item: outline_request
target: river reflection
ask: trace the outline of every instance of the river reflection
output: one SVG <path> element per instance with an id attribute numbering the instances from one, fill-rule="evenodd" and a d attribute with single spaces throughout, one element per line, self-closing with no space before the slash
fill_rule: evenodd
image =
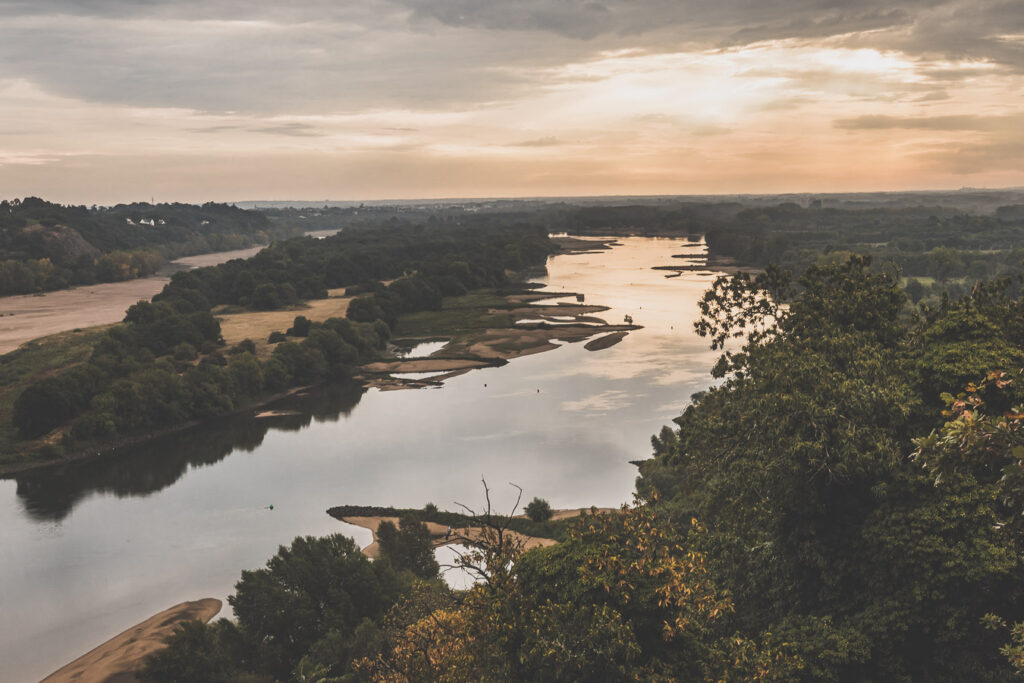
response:
<path id="1" fill-rule="evenodd" d="M 330 385 L 287 397 L 266 407 L 281 414 L 253 419 L 251 412 L 219 419 L 212 423 L 169 435 L 100 459 L 81 461 L 15 476 L 16 493 L 28 515 L 34 520 L 57 522 L 66 517 L 78 503 L 94 494 L 111 494 L 117 497 L 144 496 L 161 490 L 175 483 L 191 469 L 215 464 L 235 451 L 250 452 L 261 446 L 269 429 L 296 432 L 305 428 L 313 422 L 334 422 L 350 413 L 365 391 L 359 383 L 351 382 L 343 385 Z"/>
<path id="2" fill-rule="evenodd" d="M 350 386 L 290 398 L 273 408 L 300 413 L 264 419 L 241 415 L 144 445 L 114 457 L 68 465 L 0 481 L 0 681 L 34 681 L 132 625 L 180 601 L 206 597 L 226 598 L 242 570 L 259 566 L 297 535 L 342 532 L 368 544 L 369 532 L 330 519 L 325 509 L 340 504 L 455 507 L 454 501 L 479 502 L 481 474 L 486 477 L 502 510 L 514 502 L 510 481 L 557 507 L 615 506 L 630 499 L 637 470 L 629 462 L 650 456 L 650 438 L 682 411 L 690 395 L 710 385 L 708 371 L 718 356 L 692 330 L 698 300 L 714 278 L 713 272 L 686 272 L 674 278 L 652 267 L 689 263 L 672 255 L 705 253 L 703 243 L 626 237 L 612 251 L 552 257 L 540 282 L 551 291 L 585 293 L 586 302 L 611 307 L 597 316 L 617 324 L 628 314 L 642 327 L 612 347 L 591 353 L 578 342 L 450 379 L 440 388 L 387 392 Z"/>

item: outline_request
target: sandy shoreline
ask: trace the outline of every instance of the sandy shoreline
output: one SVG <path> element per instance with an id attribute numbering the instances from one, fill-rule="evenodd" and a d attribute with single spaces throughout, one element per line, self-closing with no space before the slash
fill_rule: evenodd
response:
<path id="1" fill-rule="evenodd" d="M 447 526 L 433 522 L 424 522 L 430 535 L 433 549 L 449 545 L 471 543 L 480 539 L 483 531 L 481 527 L 470 527 L 452 528 L 451 534 L 446 538 Z M 373 542 L 362 549 L 363 554 L 372 559 L 379 557 L 379 547 L 377 539 L 377 529 L 382 522 L 388 521 L 398 527 L 400 517 L 394 516 L 372 515 L 374 516 L 346 516 L 338 517 L 339 520 L 371 531 Z M 522 542 L 524 550 L 540 547 L 547 547 L 558 544 L 554 539 L 528 536 L 513 530 L 507 530 L 505 535 Z M 614 508 L 574 508 L 554 510 L 551 520 L 560 520 L 579 516 L 583 514 L 606 513 L 614 511 Z M 526 518 L 523 514 L 517 518 Z"/>
<path id="2" fill-rule="evenodd" d="M 46 677 L 41 683 L 128 683 L 136 680 L 135 673 L 141 670 L 146 657 L 165 646 L 166 639 L 173 634 L 179 624 L 191 620 L 210 621 L 221 611 L 222 605 L 220 599 L 206 598 L 200 600 L 181 603 L 165 610 L 128 629 Z"/>
<path id="3" fill-rule="evenodd" d="M 482 528 L 474 527 L 453 528 L 450 536 L 446 538 L 447 526 L 432 522 L 424 522 L 430 535 L 433 549 L 454 544 L 462 544 L 479 540 L 482 534 Z M 379 557 L 379 547 L 377 539 L 377 529 L 382 522 L 389 521 L 397 527 L 399 523 L 399 518 L 394 516 L 353 516 L 340 518 L 341 521 L 370 530 L 373 536 L 373 542 L 362 549 L 362 553 L 373 560 Z M 527 536 L 512 530 L 504 532 L 511 538 L 521 541 L 525 549 L 555 545 L 557 540 Z"/>

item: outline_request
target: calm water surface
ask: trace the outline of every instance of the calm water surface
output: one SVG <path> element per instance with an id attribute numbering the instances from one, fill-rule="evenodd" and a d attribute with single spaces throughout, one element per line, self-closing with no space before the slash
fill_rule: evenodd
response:
<path id="1" fill-rule="evenodd" d="M 716 274 L 707 271 L 668 278 L 651 266 L 681 264 L 672 254 L 704 252 L 703 244 L 629 237 L 611 251 L 551 258 L 544 281 L 552 291 L 585 292 L 586 302 L 611 306 L 601 317 L 619 323 L 627 313 L 643 327 L 612 348 L 588 353 L 580 342 L 451 379 L 442 388 L 385 392 L 354 387 L 322 389 L 274 407 L 295 409 L 297 415 L 264 419 L 241 416 L 153 443 L 120 456 L 0 481 L 0 681 L 35 681 L 126 628 L 177 602 L 209 596 L 226 599 L 242 569 L 257 567 L 296 535 L 344 532 L 367 544 L 370 532 L 332 520 L 324 510 L 338 504 L 456 507 L 454 501 L 475 505 L 482 500 L 481 475 L 491 484 L 499 507 L 513 504 L 511 481 L 523 487 L 527 500 L 538 495 L 556 507 L 613 506 L 630 500 L 636 471 L 630 462 L 650 456 L 649 438 L 682 411 L 690 395 L 710 385 L 708 371 L 717 356 L 691 331 L 699 298 Z"/>

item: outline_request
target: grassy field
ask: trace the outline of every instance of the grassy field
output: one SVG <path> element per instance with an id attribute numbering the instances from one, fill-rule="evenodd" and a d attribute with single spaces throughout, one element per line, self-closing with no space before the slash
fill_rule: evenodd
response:
<path id="1" fill-rule="evenodd" d="M 88 358 L 94 345 L 111 326 L 107 325 L 80 330 L 60 333 L 26 343 L 14 351 L 0 356 L 0 464 L 7 465 L 15 463 L 26 457 L 26 452 L 37 446 L 34 442 L 19 442 L 17 433 L 11 422 L 15 400 L 28 385 L 50 374 L 83 362 Z"/>
<path id="2" fill-rule="evenodd" d="M 393 336 L 397 338 L 412 337 L 452 337 L 489 328 L 511 327 L 515 318 L 510 314 L 501 311 L 517 307 L 503 296 L 499 295 L 493 290 L 482 290 L 461 296 L 445 298 L 442 309 L 438 311 L 425 311 L 403 316 L 400 318 Z"/>
<path id="3" fill-rule="evenodd" d="M 269 358 L 275 346 L 266 343 L 270 333 L 276 331 L 284 332 L 292 326 L 295 317 L 304 316 L 314 322 L 321 322 L 333 317 L 345 318 L 348 306 L 353 297 L 345 297 L 343 288 L 328 291 L 329 297 L 325 299 L 310 300 L 301 305 L 284 310 L 266 311 L 248 311 L 234 312 L 224 307 L 214 312 L 221 325 L 221 332 L 227 346 L 230 347 L 248 338 L 254 342 L 257 350 L 257 356 L 263 359 Z"/>

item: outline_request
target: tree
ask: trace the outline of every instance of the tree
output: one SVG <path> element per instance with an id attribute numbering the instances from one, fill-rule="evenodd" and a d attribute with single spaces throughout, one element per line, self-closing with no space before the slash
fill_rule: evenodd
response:
<path id="1" fill-rule="evenodd" d="M 486 507 L 480 515 L 467 508 L 482 533 L 466 540 L 470 547 L 455 563 L 479 579 L 476 585 L 453 599 L 427 601 L 428 609 L 406 609 L 388 633 L 389 647 L 376 657 L 357 661 L 355 669 L 375 681 L 396 681 L 735 680 L 787 680 L 798 663 L 773 649 L 715 627 L 730 613 L 729 601 L 712 586 L 702 555 L 684 549 L 648 506 L 626 507 L 621 513 L 583 519 L 564 544 L 523 554 L 522 539 L 507 532 L 511 516 L 494 513 L 485 482 Z"/>
<path id="2" fill-rule="evenodd" d="M 158 650 L 146 659 L 145 667 L 138 675 L 142 683 L 183 683 L 187 681 L 202 681 L 206 683 L 227 683 L 236 680 L 237 668 L 233 666 L 230 642 L 237 639 L 237 631 L 231 622 L 224 620 L 208 627 L 201 622 L 193 620 L 182 623 L 167 641 L 167 647 Z"/>
<path id="3" fill-rule="evenodd" d="M 286 680 L 295 666 L 314 644 L 333 630 L 350 636 L 364 618 L 380 616 L 393 603 L 399 592 L 397 578 L 387 564 L 370 563 L 350 538 L 333 535 L 321 538 L 297 537 L 289 547 L 282 546 L 263 570 L 243 571 L 235 593 L 228 600 L 235 612 L 254 669 Z"/>
<path id="4" fill-rule="evenodd" d="M 439 566 L 434 556 L 431 538 L 426 526 L 414 515 L 406 514 L 401 517 L 397 529 L 392 522 L 385 520 L 378 527 L 376 533 L 381 557 L 399 569 L 408 570 L 423 580 L 438 577 Z"/>
<path id="5" fill-rule="evenodd" d="M 973 474 L 960 474 L 936 490 L 929 475 L 906 458 L 911 438 L 933 425 L 926 370 L 956 336 L 938 331 L 935 320 L 917 325 L 905 312 L 894 277 L 868 269 L 864 260 L 807 269 L 789 305 L 768 335 L 757 335 L 728 359 L 728 379 L 697 398 L 676 421 L 678 427 L 655 437 L 656 459 L 643 463 L 637 489 L 646 496 L 660 490 L 659 514 L 681 530 L 694 516 L 707 526 L 706 533 L 686 536 L 692 547 L 706 555 L 710 575 L 733 596 L 734 622 L 742 633 L 772 632 L 806 663 L 807 680 L 1003 680 L 1008 669 L 998 661 L 996 639 L 980 624 L 982 615 L 999 607 L 1011 623 L 1024 607 L 1020 585 L 1012 578 L 1020 565 L 1019 545 L 999 531 L 1000 516 L 993 488 Z M 736 311 L 712 294 L 706 313 L 718 316 L 706 328 L 728 331 L 736 328 Z M 978 302 L 972 304 L 985 319 L 995 316 Z M 995 327 L 982 337 L 997 341 Z"/>
<path id="6" fill-rule="evenodd" d="M 527 516 L 534 522 L 540 523 L 550 520 L 553 514 L 553 511 L 549 503 L 543 499 L 536 497 L 523 509 Z"/>

